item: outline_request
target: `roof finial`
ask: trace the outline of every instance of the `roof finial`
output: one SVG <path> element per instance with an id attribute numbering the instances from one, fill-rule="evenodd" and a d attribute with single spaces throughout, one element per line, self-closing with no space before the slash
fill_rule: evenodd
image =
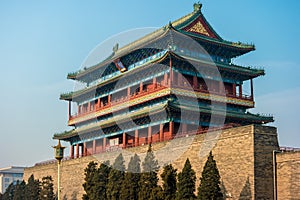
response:
<path id="1" fill-rule="evenodd" d="M 173 28 L 172 22 L 170 20 L 168 26 L 169 29 Z"/>
<path id="2" fill-rule="evenodd" d="M 119 47 L 119 45 L 120 44 L 116 43 L 113 48 L 113 52 L 116 53 Z"/>
<path id="3" fill-rule="evenodd" d="M 194 3 L 193 7 L 194 5 L 194 11 L 198 11 L 201 10 L 202 6 L 202 5 L 199 1 L 198 3 Z"/>

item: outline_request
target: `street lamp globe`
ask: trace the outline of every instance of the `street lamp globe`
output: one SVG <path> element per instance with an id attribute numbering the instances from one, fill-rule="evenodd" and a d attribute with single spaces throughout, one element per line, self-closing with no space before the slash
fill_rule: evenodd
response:
<path id="1" fill-rule="evenodd" d="M 60 140 L 58 140 L 58 145 L 57 145 L 53 147 L 55 152 L 53 153 L 55 153 L 55 157 L 59 162 L 63 159 L 64 155 L 64 151 L 65 147 L 62 146 L 60 142 Z"/>

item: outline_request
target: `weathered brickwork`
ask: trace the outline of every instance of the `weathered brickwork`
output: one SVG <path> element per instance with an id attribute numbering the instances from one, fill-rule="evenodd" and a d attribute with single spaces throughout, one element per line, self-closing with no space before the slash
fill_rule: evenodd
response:
<path id="1" fill-rule="evenodd" d="M 294 200 L 299 200 L 300 198 L 300 151 L 296 152 L 288 152 L 278 153 L 276 157 L 277 161 L 277 181 L 278 199 L 281 200 L 287 200 L 285 199 Z"/>
<path id="2" fill-rule="evenodd" d="M 269 127 L 261 127 L 256 129 L 255 128 L 254 145 L 254 176 L 255 186 L 254 184 L 255 192 L 255 199 L 273 199 L 273 150 L 279 150 L 278 145 L 277 136 L 276 132 L 272 132 L 273 128 Z"/>
<path id="3" fill-rule="evenodd" d="M 262 126 L 251 125 L 228 129 L 218 132 L 211 132 L 207 134 L 199 135 L 192 137 L 183 137 L 167 142 L 153 144 L 153 148 L 161 166 L 166 163 L 172 163 L 179 172 L 182 168 L 186 159 L 189 158 L 194 169 L 197 175 L 197 188 L 199 184 L 199 179 L 208 154 L 211 148 L 219 169 L 222 181 L 222 187 L 225 192 L 228 199 L 273 199 L 272 152 L 274 149 L 278 149 L 278 145 L 276 128 Z M 82 187 L 84 176 L 84 170 L 89 162 L 93 160 L 99 161 L 111 160 L 111 164 L 120 152 L 110 152 L 76 159 L 62 162 L 61 173 L 62 196 L 66 195 L 67 199 L 80 199 L 84 192 Z M 37 166 L 25 169 L 24 177 L 26 181 L 32 173 L 39 179 L 47 175 L 53 175 L 55 188 L 57 183 L 57 168 L 56 164 L 48 164 L 50 165 Z M 141 146 L 124 150 L 122 152 L 127 164 L 130 157 L 135 152 L 139 154 L 142 161 L 147 150 L 147 146 Z"/>

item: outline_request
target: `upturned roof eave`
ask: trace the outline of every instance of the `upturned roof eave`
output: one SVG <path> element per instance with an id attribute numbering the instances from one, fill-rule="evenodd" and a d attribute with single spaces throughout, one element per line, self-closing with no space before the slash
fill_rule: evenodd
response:
<path id="1" fill-rule="evenodd" d="M 61 94 L 59 99 L 61 100 L 72 101 L 72 99 L 86 93 L 87 92 L 94 90 L 102 85 L 110 83 L 115 80 L 121 77 L 127 73 L 132 72 L 131 70 L 129 71 L 127 71 L 122 74 L 117 75 L 100 83 L 97 84 L 74 92 L 70 92 L 63 94 Z M 169 55 L 168 51 L 161 56 L 154 60 L 144 64 L 138 67 L 138 69 L 147 65 L 159 62 L 161 60 L 162 60 Z"/>
<path id="2" fill-rule="evenodd" d="M 84 76 L 85 75 L 94 71 L 95 70 L 108 65 L 112 63 L 115 60 L 122 57 L 135 50 L 140 48 L 140 47 L 144 46 L 144 44 L 151 41 L 152 40 L 157 39 L 164 35 L 168 30 L 168 28 L 167 27 L 163 27 L 141 38 L 122 47 L 115 52 L 110 56 L 103 61 L 97 64 L 83 70 L 79 70 L 79 71 L 72 73 L 70 73 L 66 76 L 71 79 L 80 81 L 79 78 Z"/>
<path id="3" fill-rule="evenodd" d="M 171 51 L 167 51 L 161 58 L 152 62 L 146 64 L 146 65 L 156 63 L 161 61 L 161 60 L 166 58 L 170 54 L 179 58 L 180 59 L 192 60 L 195 61 L 208 64 L 215 64 L 220 67 L 224 68 L 232 68 L 232 70 L 236 70 L 254 78 L 265 74 L 264 70 L 262 69 L 253 69 L 248 67 L 244 67 L 236 65 L 227 65 L 223 63 L 212 63 L 197 59 L 198 60 L 185 56 L 177 55 L 177 54 Z M 120 74 L 104 81 L 96 85 L 90 86 L 92 87 L 85 88 L 81 90 L 60 95 L 60 100 L 72 101 L 73 97 L 78 97 L 90 91 L 94 90 L 102 85 L 109 83 L 117 79 L 123 75 L 121 74 Z M 129 72 L 124 72 L 126 73 L 133 72 L 131 71 L 127 71 Z"/>
<path id="4" fill-rule="evenodd" d="M 111 119 L 98 122 L 97 123 L 87 127 L 85 127 L 82 129 L 79 128 L 79 130 L 75 129 L 69 130 L 71 131 L 66 131 L 62 133 L 58 133 L 54 134 L 53 139 L 67 139 L 79 135 L 78 133 L 83 134 L 81 133 L 85 133 L 99 127 L 103 128 L 108 127 L 114 124 L 115 123 L 114 121 L 116 117 L 115 117 Z M 117 120 L 118 122 L 119 123 L 137 118 L 143 116 L 148 116 L 148 114 L 150 111 L 151 109 L 151 114 L 164 111 L 167 106 L 168 102 L 166 102 L 162 104 L 151 108 L 145 108 L 139 111 L 133 113 L 129 113 L 129 118 L 127 114 L 124 114 Z"/>
<path id="5" fill-rule="evenodd" d="M 214 62 L 206 61 L 194 58 L 184 55 L 179 55 L 173 52 L 170 52 L 172 55 L 177 57 L 177 58 L 189 61 L 194 61 L 207 64 L 215 65 L 219 67 L 222 67 L 223 69 L 228 68 L 228 69 L 231 68 L 236 70 L 240 72 L 244 72 L 246 74 L 250 76 L 252 76 L 252 78 L 259 77 L 257 76 L 265 75 L 265 73 L 263 69 L 257 69 L 249 67 L 245 67 L 233 64 L 228 64 L 224 63 Z"/>
<path id="6" fill-rule="evenodd" d="M 191 13 L 182 17 L 163 27 L 158 29 L 155 31 L 148 34 L 143 37 L 132 42 L 122 47 L 115 52 L 114 52 L 107 58 L 99 63 L 84 70 L 80 70 L 76 72 L 70 73 L 67 76 L 69 79 L 78 80 L 80 81 L 80 77 L 82 77 L 87 74 L 92 72 L 97 69 L 108 65 L 118 58 L 122 57 L 144 45 L 146 43 L 163 35 L 169 30 L 171 23 L 172 28 L 177 31 L 190 36 L 196 37 L 201 40 L 232 48 L 238 50 L 242 51 L 241 55 L 248 52 L 255 50 L 255 45 L 249 45 L 238 42 L 230 42 L 222 39 L 216 32 L 208 22 L 203 15 L 200 8 L 199 10 L 195 10 Z M 217 38 L 208 37 L 204 35 L 188 32 L 181 30 L 189 24 L 199 16 L 201 16 L 209 28 Z"/>

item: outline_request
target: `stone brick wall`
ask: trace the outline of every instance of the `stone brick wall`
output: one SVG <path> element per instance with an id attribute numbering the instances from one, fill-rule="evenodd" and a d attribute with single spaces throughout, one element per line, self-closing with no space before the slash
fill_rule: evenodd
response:
<path id="1" fill-rule="evenodd" d="M 211 148 L 221 175 L 222 187 L 225 192 L 228 199 L 273 199 L 272 158 L 272 151 L 278 147 L 276 128 L 262 126 L 250 125 L 246 126 L 228 129 L 218 132 L 218 131 L 200 135 L 178 138 L 171 141 L 153 144 L 153 149 L 161 167 L 167 163 L 171 163 L 180 171 L 183 167 L 185 160 L 189 158 L 197 176 L 197 180 L 196 187 L 198 187 L 201 173 L 209 152 Z M 83 193 L 84 193 L 82 185 L 84 181 L 84 170 L 90 161 L 101 161 L 110 160 L 112 164 L 114 159 L 121 152 L 109 152 L 101 154 L 65 161 L 62 164 L 61 170 L 62 176 L 61 175 L 62 196 L 66 195 L 67 199 L 81 199 Z M 26 181 L 30 175 L 34 174 L 36 178 L 40 179 L 44 176 L 51 175 L 54 179 L 55 188 L 57 183 L 57 164 L 48 164 L 50 165 L 36 166 L 25 169 L 24 178 Z M 142 161 L 147 150 L 148 146 L 141 146 L 128 149 L 122 151 L 127 166 L 130 157 L 135 153 L 138 153 Z"/>
<path id="2" fill-rule="evenodd" d="M 255 188 L 254 195 L 255 199 L 273 199 L 273 150 L 279 150 L 278 144 L 277 135 L 273 127 L 261 127 L 255 128 L 254 145 L 254 179 L 255 183 L 254 188 Z"/>
<path id="3" fill-rule="evenodd" d="M 296 151 L 298 152 L 288 152 L 278 153 L 276 157 L 277 161 L 277 182 L 278 200 L 287 200 L 285 199 L 294 200 L 299 200 L 300 198 L 300 151 Z"/>

